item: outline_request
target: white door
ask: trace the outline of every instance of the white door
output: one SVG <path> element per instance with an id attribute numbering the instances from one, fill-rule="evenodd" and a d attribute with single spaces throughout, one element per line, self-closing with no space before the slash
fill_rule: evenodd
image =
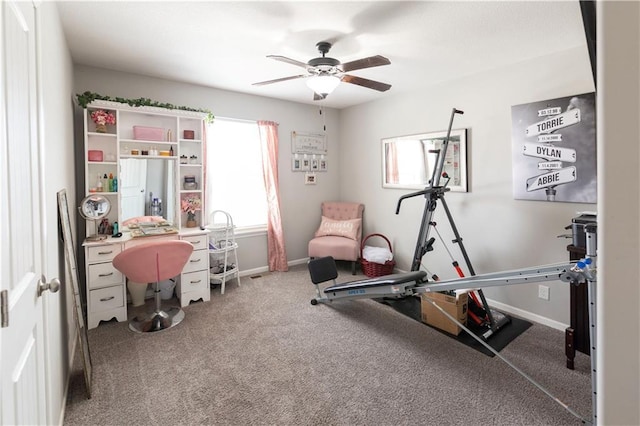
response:
<path id="1" fill-rule="evenodd" d="M 146 190 L 147 160 L 137 159 L 122 159 L 120 162 L 120 170 L 119 189 L 121 193 L 121 219 L 124 220 L 135 217 L 145 216 Z"/>
<path id="2" fill-rule="evenodd" d="M 44 329 L 42 300 L 37 291 L 43 267 L 40 185 L 40 176 L 36 71 L 37 67 L 35 14 L 34 5 L 30 2 L 1 1 L 0 6 L 0 34 L 2 42 L 0 49 L 0 144 L 0 247 L 2 307 L 2 327 L 0 331 L 1 398 L 0 424 L 46 424 Z"/>

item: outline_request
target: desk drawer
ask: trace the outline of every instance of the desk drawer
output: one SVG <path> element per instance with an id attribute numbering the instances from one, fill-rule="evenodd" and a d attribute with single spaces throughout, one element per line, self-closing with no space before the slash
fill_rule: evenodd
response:
<path id="1" fill-rule="evenodd" d="M 189 259 L 183 269 L 182 273 L 187 273 L 204 270 L 208 272 L 208 256 L 209 254 L 208 250 L 197 250 L 192 253 Z"/>
<path id="2" fill-rule="evenodd" d="M 87 259 L 89 263 L 104 262 L 112 260 L 114 257 L 122 251 L 121 244 L 110 244 L 112 245 L 95 246 L 87 248 Z"/>
<path id="3" fill-rule="evenodd" d="M 102 263 L 89 265 L 88 269 L 89 289 L 94 289 L 101 288 L 124 282 L 124 278 L 121 272 L 116 269 L 111 262 L 107 263 Z"/>
<path id="4" fill-rule="evenodd" d="M 187 293 L 193 291 L 205 289 L 209 289 L 209 275 L 207 270 L 203 270 L 205 271 L 200 271 L 188 273 L 183 273 L 180 278 L 180 286 L 179 293 Z"/>
<path id="5" fill-rule="evenodd" d="M 208 236 L 203 234 L 204 235 L 189 236 L 183 237 L 182 240 L 190 242 L 194 247 L 194 251 L 198 250 L 207 249 L 208 247 Z"/>
<path id="6" fill-rule="evenodd" d="M 142 244 L 158 241 L 176 240 L 179 239 L 178 234 L 170 234 L 168 235 L 152 236 L 148 236 L 135 238 L 130 240 L 125 243 L 125 249 L 127 249 Z"/>
<path id="7" fill-rule="evenodd" d="M 90 296 L 91 312 L 98 312 L 108 310 L 115 308 L 122 307 L 124 303 L 123 288 L 122 284 L 117 286 L 109 287 L 90 291 Z"/>

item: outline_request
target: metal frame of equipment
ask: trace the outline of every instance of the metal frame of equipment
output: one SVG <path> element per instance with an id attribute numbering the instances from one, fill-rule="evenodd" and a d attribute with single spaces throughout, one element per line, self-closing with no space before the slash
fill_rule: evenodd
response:
<path id="1" fill-rule="evenodd" d="M 428 186 L 423 190 L 401 196 L 398 201 L 395 214 L 399 214 L 402 201 L 409 198 L 423 195 L 426 199 L 420 228 L 410 271 L 419 271 L 422 264 L 422 259 L 428 251 L 432 251 L 435 238 L 429 236 L 432 225 L 439 237 L 440 235 L 433 220 L 434 213 L 440 201 L 445 211 L 448 222 L 456 238 L 451 242 L 458 244 L 468 270 L 472 277 L 476 274 L 452 215 L 444 197 L 445 193 L 451 190 L 447 186 L 449 179 L 448 175 L 443 171 L 455 114 L 464 114 L 463 111 L 453 108 L 451 114 L 447 134 L 441 149 L 437 151 L 437 156 L 434 169 Z M 510 318 L 496 311 L 492 311 L 481 289 L 477 291 L 482 305 L 481 307 L 486 313 L 487 321 L 482 325 L 488 327 L 482 334 L 482 338 L 488 338 L 510 322 Z M 443 240 L 443 245 L 452 258 L 454 267 L 460 276 L 464 276 L 458 264 L 453 258 Z M 444 185 L 440 185 L 440 178 L 446 179 Z M 474 302 L 478 301 L 472 293 Z"/>
<path id="2" fill-rule="evenodd" d="M 459 290 L 478 291 L 487 315 L 489 329 L 479 337 L 437 305 L 434 301 L 426 299 L 448 318 L 537 387 L 575 416 L 586 423 L 591 423 L 581 417 L 522 371 L 503 357 L 484 341 L 511 320 L 504 315 L 492 312 L 482 292 L 482 287 L 503 286 L 559 280 L 576 285 L 584 281 L 588 282 L 588 289 L 591 351 L 592 421 L 596 421 L 596 270 L 596 235 L 597 225 L 585 225 L 587 248 L 586 256 L 582 261 L 532 267 L 486 274 L 476 275 L 452 216 L 444 197 L 449 179 L 443 169 L 454 117 L 465 112 L 453 108 L 445 141 L 438 154 L 429 187 L 424 190 L 405 195 L 399 199 L 396 210 L 397 215 L 404 199 L 422 195 L 427 199 L 410 272 L 338 284 L 336 283 L 337 271 L 334 260 L 330 257 L 314 259 L 309 262 L 309 271 L 316 290 L 316 297 L 310 301 L 313 305 L 341 300 L 372 298 L 402 298 L 423 293 Z M 423 256 L 433 249 L 434 238 L 429 238 L 430 227 L 436 225 L 432 220 L 439 199 L 442 204 L 455 237 L 453 241 L 459 245 L 471 277 L 431 282 L 427 282 L 426 272 L 420 271 Z M 321 291 L 318 284 L 332 280 L 334 284 Z M 461 276 L 463 275 L 455 259 L 453 265 Z M 440 177 L 447 179 L 444 185 L 440 185 Z"/>
<path id="3" fill-rule="evenodd" d="M 597 225 L 585 225 L 587 240 L 587 253 L 585 258 L 576 262 L 569 262 L 477 275 L 469 277 L 435 282 L 424 282 L 426 271 L 416 271 L 336 284 L 337 270 L 333 258 L 329 257 L 313 259 L 309 263 L 309 269 L 312 281 L 316 289 L 316 297 L 311 300 L 311 304 L 330 303 L 334 301 L 385 297 L 390 298 L 400 298 L 434 292 L 479 289 L 487 287 L 504 286 L 559 280 L 574 285 L 587 281 L 588 286 L 590 337 L 592 343 L 591 358 L 592 410 L 592 422 L 583 418 L 525 373 L 501 355 L 464 325 L 431 300 L 425 299 L 476 340 L 577 418 L 586 423 L 595 424 L 597 419 L 596 370 L 596 283 L 597 279 L 596 252 L 596 235 Z M 321 291 L 319 284 L 333 279 L 334 284 Z"/>

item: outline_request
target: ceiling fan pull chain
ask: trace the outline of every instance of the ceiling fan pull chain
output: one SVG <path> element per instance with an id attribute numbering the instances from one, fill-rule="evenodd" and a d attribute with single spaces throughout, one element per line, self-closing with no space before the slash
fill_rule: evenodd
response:
<path id="1" fill-rule="evenodd" d="M 319 114 L 322 116 L 323 120 L 323 129 L 326 133 L 326 120 L 325 115 L 324 115 L 322 110 L 322 106 L 319 106 Z"/>

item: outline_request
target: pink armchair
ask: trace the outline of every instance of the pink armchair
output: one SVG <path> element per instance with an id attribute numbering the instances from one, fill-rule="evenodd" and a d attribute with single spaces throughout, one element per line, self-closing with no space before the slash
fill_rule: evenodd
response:
<path id="1" fill-rule="evenodd" d="M 352 261 L 352 274 L 356 274 L 356 266 L 360 253 L 360 246 L 362 238 L 362 219 L 364 208 L 363 204 L 351 202 L 323 202 L 321 206 L 322 220 L 314 238 L 308 243 L 308 251 L 310 259 L 329 256 L 337 260 Z"/>

